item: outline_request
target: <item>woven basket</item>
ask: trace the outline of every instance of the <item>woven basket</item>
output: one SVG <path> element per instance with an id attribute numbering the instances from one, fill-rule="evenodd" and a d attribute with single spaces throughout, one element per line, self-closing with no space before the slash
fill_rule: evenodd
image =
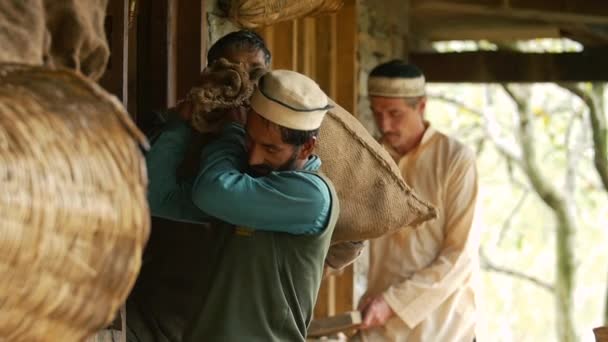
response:
<path id="1" fill-rule="evenodd" d="M 321 126 L 319 141 L 316 151 L 322 160 L 322 170 L 333 182 L 340 200 L 340 215 L 332 237 L 332 242 L 372 239 L 394 230 L 408 226 L 415 226 L 425 221 L 436 217 L 435 209 L 415 194 L 403 180 L 399 169 L 388 153 L 372 137 L 355 117 L 337 104 L 333 103 L 334 108 L 329 110 Z"/>
<path id="2" fill-rule="evenodd" d="M 0 202 L 0 341 L 81 341 L 110 322 L 131 289 L 140 268 L 141 254 L 149 233 L 149 216 L 145 194 L 146 181 L 145 166 L 140 147 L 145 141 L 118 101 L 90 81 L 73 72 L 12 64 L 0 64 Z"/>
<path id="3" fill-rule="evenodd" d="M 243 27 L 248 28 L 254 28 L 272 25 L 281 22 L 301 18 L 333 13 L 339 10 L 343 4 L 344 0 L 308 0 L 304 1 L 300 0 L 220 0 L 220 6 L 231 20 Z"/>

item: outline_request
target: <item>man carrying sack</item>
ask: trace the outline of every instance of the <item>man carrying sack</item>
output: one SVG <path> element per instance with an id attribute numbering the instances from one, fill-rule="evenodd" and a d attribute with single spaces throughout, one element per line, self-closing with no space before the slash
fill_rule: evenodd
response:
<path id="1" fill-rule="evenodd" d="M 180 109 L 181 119 L 176 118 L 159 138 L 147 156 L 150 179 L 149 201 L 153 214 L 177 220 L 202 222 L 211 217 L 225 223 L 216 225 L 220 235 L 217 240 L 218 255 L 211 271 L 210 283 L 201 295 L 200 310 L 194 314 L 184 336 L 183 341 L 304 341 L 321 281 L 324 263 L 339 210 L 338 199 L 329 180 L 317 173 L 322 161 L 313 153 L 322 121 L 329 107 L 327 97 L 313 80 L 296 72 L 277 69 L 263 76 L 251 100 L 251 108 L 246 119 L 236 116 L 223 129 L 219 137 L 203 149 L 199 174 L 191 186 L 175 182 L 175 169 L 188 144 L 190 129 L 187 122 L 192 111 L 185 105 Z"/>
<path id="2" fill-rule="evenodd" d="M 425 222 L 416 230 L 400 230 L 371 241 L 368 289 L 358 307 L 363 313 L 363 323 L 358 338 L 364 341 L 473 341 L 475 337 L 477 311 L 475 286 L 478 269 L 477 258 L 480 232 L 473 225 L 477 188 L 477 177 L 474 153 L 454 139 L 434 130 L 424 118 L 426 101 L 424 75 L 415 66 L 396 60 L 378 66 L 372 70 L 368 83 L 368 91 L 375 120 L 382 134 L 382 143 L 397 163 L 406 182 L 423 198 L 438 208 L 438 219 Z"/>

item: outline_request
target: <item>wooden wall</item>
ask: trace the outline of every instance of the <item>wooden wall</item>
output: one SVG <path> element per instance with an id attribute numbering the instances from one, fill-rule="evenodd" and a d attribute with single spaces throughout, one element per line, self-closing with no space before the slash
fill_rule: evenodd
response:
<path id="1" fill-rule="evenodd" d="M 356 0 L 346 0 L 343 8 L 336 14 L 314 18 L 308 18 L 280 23 L 257 31 L 264 37 L 273 56 L 272 69 L 288 69 L 297 71 L 307 75 L 319 83 L 322 89 L 333 99 L 356 116 L 357 90 L 358 85 L 356 57 L 357 45 L 357 23 Z M 323 281 L 315 311 L 315 317 L 324 317 L 354 309 L 354 274 L 352 265 L 340 275 L 327 278 Z"/>

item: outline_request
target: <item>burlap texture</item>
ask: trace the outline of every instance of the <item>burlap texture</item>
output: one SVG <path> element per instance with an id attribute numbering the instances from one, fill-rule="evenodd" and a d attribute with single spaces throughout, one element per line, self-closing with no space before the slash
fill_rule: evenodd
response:
<path id="1" fill-rule="evenodd" d="M 300 18 L 333 13 L 339 10 L 343 5 L 344 0 L 308 0 L 304 1 L 300 0 L 219 0 L 220 7 L 232 21 L 246 28 L 252 28 L 268 26 L 281 22 Z"/>
<path id="2" fill-rule="evenodd" d="M 109 52 L 104 27 L 106 9 L 108 0 L 44 0 L 45 23 L 50 39 L 45 52 L 45 62 L 52 67 L 62 66 L 79 71 L 95 80 L 99 79 L 104 73 L 109 56 Z"/>
<path id="3" fill-rule="evenodd" d="M 146 175 L 145 162 L 139 147 L 147 143 L 116 98 L 89 80 L 71 71 L 0 63 L 0 341 L 79 341 L 110 322 L 132 287 L 140 267 L 142 251 L 148 237 L 149 215 L 146 198 Z"/>
<path id="4" fill-rule="evenodd" d="M 203 70 L 200 80 L 200 84 L 189 92 L 187 98 L 194 106 L 192 120 L 192 126 L 198 131 L 202 133 L 207 133 L 216 131 L 224 122 L 224 110 L 247 104 L 254 89 L 254 82 L 250 80 L 248 72 L 242 64 L 232 63 L 222 57 L 215 62 Z"/>
<path id="5" fill-rule="evenodd" d="M 43 62 L 46 29 L 45 28 L 45 22 L 44 9 L 42 0 L 2 0 L 0 3 L 0 62 L 15 63 L 21 63 L 39 65 Z"/>
<path id="6" fill-rule="evenodd" d="M 408 226 L 415 226 L 425 221 L 436 217 L 435 209 L 419 197 L 404 181 L 396 164 L 384 149 L 351 114 L 337 104 L 332 103 L 335 107 L 328 112 L 321 127 L 317 151 L 322 161 L 322 172 L 332 180 L 340 198 L 341 213 L 332 238 L 333 243 L 344 241 L 355 241 L 375 238 L 394 230 Z"/>
<path id="7" fill-rule="evenodd" d="M 0 5 L 0 62 L 9 63 L 20 63 L 38 65 L 45 64 L 51 67 L 66 67 L 79 72 L 96 80 L 100 78 L 105 70 L 109 55 L 104 26 L 106 8 L 108 0 L 1 0 Z"/>

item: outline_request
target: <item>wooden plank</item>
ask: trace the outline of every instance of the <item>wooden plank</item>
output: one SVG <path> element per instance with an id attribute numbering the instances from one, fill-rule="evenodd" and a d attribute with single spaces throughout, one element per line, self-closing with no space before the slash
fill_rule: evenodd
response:
<path id="1" fill-rule="evenodd" d="M 563 6 L 547 5 L 543 7 L 531 7 L 524 2 L 516 3 L 519 7 L 515 7 L 514 1 L 510 1 L 511 6 L 493 5 L 480 4 L 472 1 L 422 0 L 412 0 L 411 10 L 420 16 L 432 16 L 438 14 L 447 13 L 454 16 L 469 15 L 523 19 L 548 22 L 577 23 L 598 24 L 608 24 L 608 6 L 605 2 L 591 1 L 594 5 L 576 6 L 574 0 L 568 3 L 565 11 Z"/>
<path id="2" fill-rule="evenodd" d="M 437 53 L 418 53 L 410 54 L 409 59 L 424 71 L 428 82 L 480 82 L 484 83 L 501 82 L 574 82 L 597 81 L 608 81 L 608 69 L 602 67 L 608 59 L 608 48 L 588 49 L 580 53 L 543 54 L 539 53 L 495 52 L 470 52 L 441 54 Z"/>
<path id="3" fill-rule="evenodd" d="M 314 63 L 316 67 L 314 78 L 329 97 L 335 99 L 336 95 L 337 63 L 337 27 L 336 14 L 328 16 L 317 17 L 315 30 L 316 32 L 316 51 Z"/>
<path id="4" fill-rule="evenodd" d="M 106 71 L 99 82 L 104 88 L 118 97 L 127 108 L 128 96 L 128 77 L 127 73 L 128 67 L 128 7 L 128 0 L 111 0 L 108 4 L 106 22 L 106 32 L 111 55 L 107 67 Z"/>
<path id="5" fill-rule="evenodd" d="M 294 31 L 296 31 L 295 25 L 296 27 L 295 21 L 290 21 L 284 22 L 274 25 L 273 30 L 272 40 L 270 41 L 271 51 L 273 55 L 272 68 L 275 69 L 283 69 L 294 70 L 297 64 L 297 58 L 295 49 L 296 41 L 294 41 Z"/>
<path id="6" fill-rule="evenodd" d="M 168 24 L 169 0 L 138 0 L 139 9 L 137 31 L 138 29 L 137 72 L 137 84 L 138 94 L 137 98 L 138 118 L 138 125 L 145 130 L 150 127 L 152 118 L 151 114 L 152 110 L 168 108 L 169 102 L 169 67 L 170 45 L 170 33 Z"/>
<path id="7" fill-rule="evenodd" d="M 297 36 L 297 51 L 297 71 L 298 71 L 314 79 L 316 74 L 316 68 L 315 57 L 317 52 L 316 45 L 316 20 L 313 18 L 304 18 L 296 21 L 298 29 Z"/>
<path id="8" fill-rule="evenodd" d="M 358 327 L 362 322 L 362 314 L 358 311 L 351 311 L 330 317 L 313 320 L 308 329 L 308 337 L 321 337 L 350 330 Z"/>
<path id="9" fill-rule="evenodd" d="M 335 36 L 336 52 L 334 65 L 336 70 L 335 75 L 335 84 L 336 90 L 335 101 L 351 113 L 356 116 L 358 83 L 358 73 L 357 56 L 358 42 L 357 9 L 355 0 L 346 0 L 343 7 L 336 15 L 336 19 L 334 32 Z M 354 309 L 354 276 L 353 265 L 351 265 L 335 278 L 335 312 L 345 312 Z"/>
<path id="10" fill-rule="evenodd" d="M 336 66 L 337 71 L 336 100 L 339 104 L 351 113 L 356 116 L 356 108 L 358 84 L 356 55 L 358 46 L 358 34 L 356 0 L 346 0 L 343 7 L 337 14 L 337 45 L 337 58 L 338 62 Z"/>
<path id="11" fill-rule="evenodd" d="M 186 96 L 189 90 L 198 83 L 200 73 L 204 67 L 205 57 L 206 52 L 203 33 L 204 33 L 204 5 L 202 0 L 178 0 L 177 14 L 176 71 L 176 96 L 178 100 Z"/>

